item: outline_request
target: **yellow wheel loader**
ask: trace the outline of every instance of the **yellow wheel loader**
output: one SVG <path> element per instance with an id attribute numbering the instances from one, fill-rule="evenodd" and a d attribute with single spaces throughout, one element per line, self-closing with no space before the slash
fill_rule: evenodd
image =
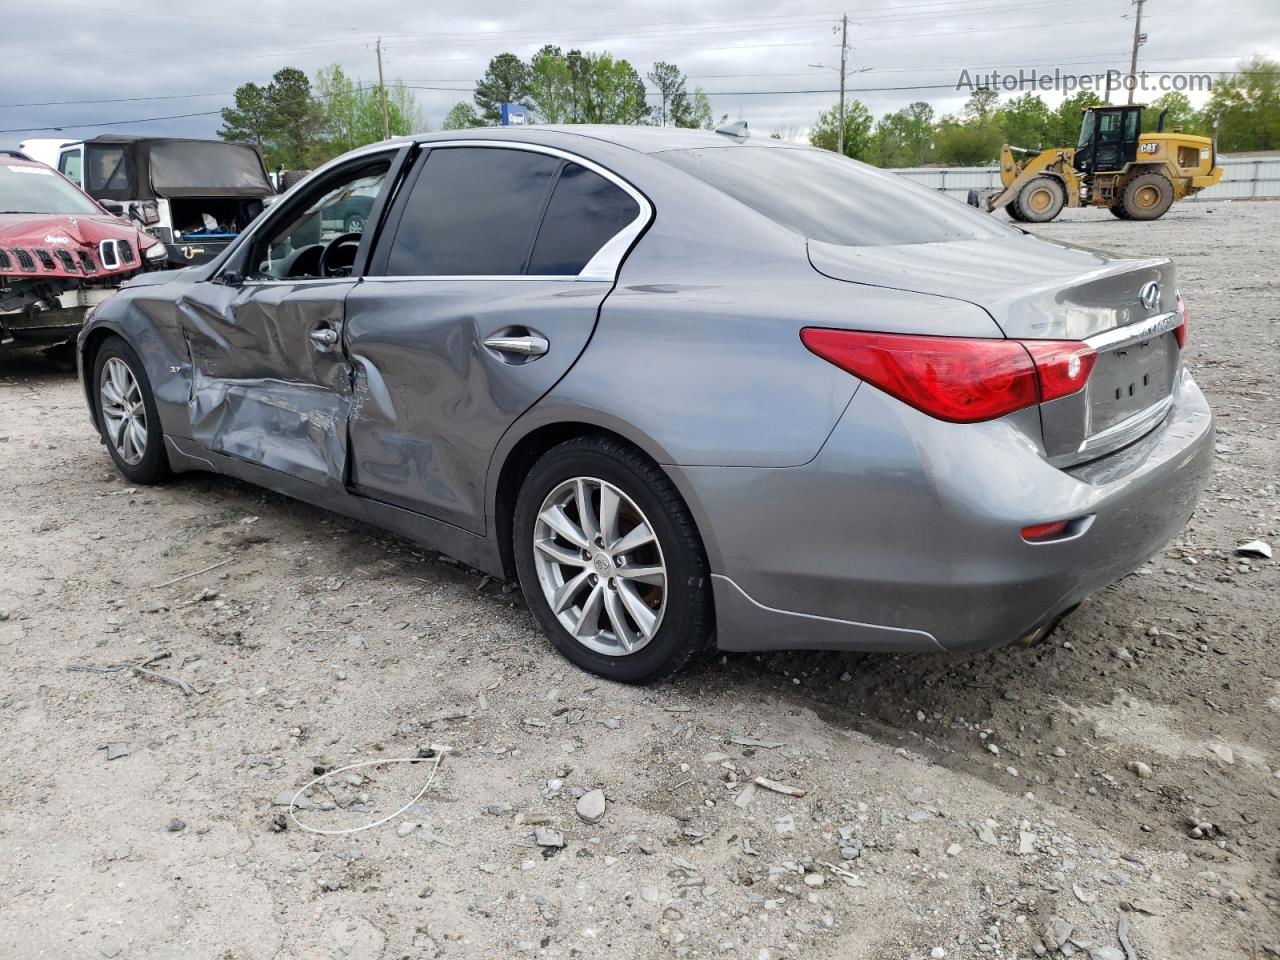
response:
<path id="1" fill-rule="evenodd" d="M 992 212 L 1004 207 L 1013 219 L 1025 222 L 1052 221 L 1065 206 L 1104 206 L 1122 220 L 1154 220 L 1162 216 L 1171 205 L 1221 181 L 1223 170 L 1216 163 L 1216 150 L 1211 138 L 1164 130 L 1165 111 L 1160 114 L 1157 132 L 1141 134 L 1142 105 L 1086 107 L 1077 146 L 1033 151 L 1005 145 L 1001 148 L 1000 173 L 1003 189 L 981 198 L 974 190 L 970 195 L 970 203 Z"/>

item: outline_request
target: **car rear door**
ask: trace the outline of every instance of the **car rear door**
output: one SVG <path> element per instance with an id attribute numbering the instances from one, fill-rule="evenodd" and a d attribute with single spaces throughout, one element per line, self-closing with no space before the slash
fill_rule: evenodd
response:
<path id="1" fill-rule="evenodd" d="M 347 425 L 352 403 L 352 372 L 343 347 L 346 301 L 355 286 L 373 240 L 366 234 L 348 234 L 341 244 L 328 212 L 354 195 L 369 197 L 379 210 L 394 180 L 395 148 L 358 158 L 329 172 L 270 214 L 246 245 L 211 281 L 193 284 L 176 305 L 191 359 L 190 425 L 192 438 L 209 450 L 333 488 L 346 486 Z"/>
<path id="2" fill-rule="evenodd" d="M 492 141 L 459 141 L 426 145 L 391 210 L 366 277 L 347 298 L 346 346 L 354 369 L 355 399 L 350 425 L 351 483 L 355 493 L 422 513 L 483 534 L 485 477 L 493 450 L 505 430 L 565 374 L 587 344 L 622 259 L 651 216 L 651 206 L 636 189 L 592 162 L 552 148 Z"/>

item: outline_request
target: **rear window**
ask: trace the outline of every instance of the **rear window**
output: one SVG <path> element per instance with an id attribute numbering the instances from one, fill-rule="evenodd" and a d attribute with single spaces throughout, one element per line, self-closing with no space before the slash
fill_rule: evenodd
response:
<path id="1" fill-rule="evenodd" d="M 811 240 L 847 246 L 878 246 L 989 238 L 1008 235 L 1013 230 L 978 210 L 907 179 L 825 151 L 785 148 L 733 146 L 661 152 L 653 155 L 725 193 L 777 223 Z"/>

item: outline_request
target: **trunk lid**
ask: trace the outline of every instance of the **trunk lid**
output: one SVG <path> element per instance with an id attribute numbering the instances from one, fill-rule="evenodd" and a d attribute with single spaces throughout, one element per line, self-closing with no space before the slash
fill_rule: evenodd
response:
<path id="1" fill-rule="evenodd" d="M 1168 258 L 1130 259 L 1025 235 L 999 238 L 890 246 L 852 247 L 809 241 L 809 256 L 815 271 L 837 280 L 910 291 L 966 301 L 985 309 L 1009 338 L 1087 341 L 1097 352 L 1097 362 L 1084 391 L 1040 405 L 1045 458 L 1059 466 L 1068 466 L 1094 459 L 1134 442 L 1164 421 L 1181 372 L 1180 349 L 1173 331 L 1179 320 L 1174 268 Z"/>

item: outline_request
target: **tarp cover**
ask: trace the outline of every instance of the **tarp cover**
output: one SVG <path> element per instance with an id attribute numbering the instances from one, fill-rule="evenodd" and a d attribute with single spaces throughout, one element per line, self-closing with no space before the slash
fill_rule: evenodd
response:
<path id="1" fill-rule="evenodd" d="M 145 138 L 113 135 L 103 135 L 85 142 L 85 188 L 94 198 L 120 201 L 179 197 L 202 198 L 216 197 L 261 198 L 274 194 L 259 152 L 253 145 L 213 141 Z"/>

